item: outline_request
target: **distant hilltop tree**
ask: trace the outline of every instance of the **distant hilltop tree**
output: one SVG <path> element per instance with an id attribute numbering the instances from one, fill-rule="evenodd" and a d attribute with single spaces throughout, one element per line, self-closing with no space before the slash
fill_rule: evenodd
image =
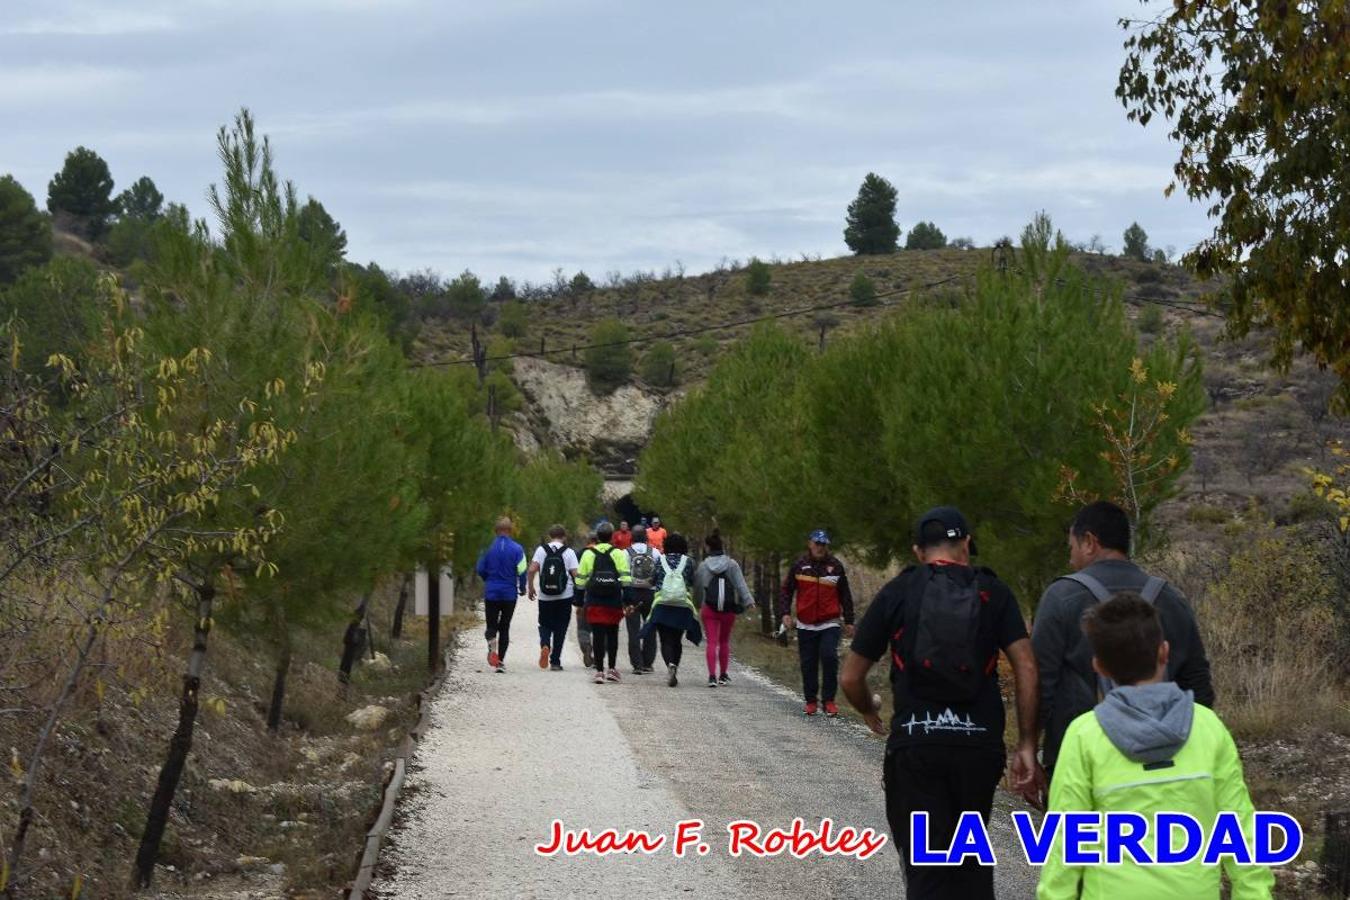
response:
<path id="1" fill-rule="evenodd" d="M 147 222 L 155 222 L 163 213 L 164 197 L 150 177 L 144 175 L 118 195 L 116 203 L 121 217 L 138 219 Z"/>
<path id="2" fill-rule="evenodd" d="M 341 226 L 327 211 L 320 201 L 310 196 L 306 204 L 299 210 L 297 226 L 300 238 L 308 243 L 319 252 L 329 255 L 331 264 L 335 266 L 344 261 L 347 244 L 347 236 Z"/>
<path id="3" fill-rule="evenodd" d="M 583 271 L 578 271 L 571 280 L 568 287 L 572 294 L 577 295 L 588 293 L 595 290 L 595 285 L 588 275 Z"/>
<path id="4" fill-rule="evenodd" d="M 763 296 L 770 291 L 772 277 L 770 268 L 767 263 L 752 256 L 747 268 L 746 273 L 746 291 L 753 296 Z"/>
<path id="5" fill-rule="evenodd" d="M 947 240 L 945 234 L 932 222 L 919 222 L 912 228 L 907 237 L 906 244 L 906 249 L 915 250 L 940 249 L 947 247 Z"/>
<path id="6" fill-rule="evenodd" d="M 1145 262 L 1148 258 L 1148 237 L 1146 231 L 1135 221 L 1123 234 L 1124 243 L 1122 253 L 1125 257 Z"/>
<path id="7" fill-rule="evenodd" d="M 845 242 L 855 254 L 864 255 L 891 253 L 897 251 L 900 229 L 895 220 L 898 193 L 890 182 L 874 173 L 867 173 L 854 200 L 848 207 L 846 227 L 844 231 Z"/>
<path id="8" fill-rule="evenodd" d="M 62 169 L 51 180 L 48 187 L 48 208 L 60 224 L 91 241 L 102 236 L 110 217 L 116 213 L 117 205 L 112 196 L 114 183 L 107 163 L 93 150 L 80 146 L 67 155 Z"/>
<path id="9" fill-rule="evenodd" d="M 0 176 L 0 285 L 12 282 L 27 268 L 44 264 L 52 256 L 52 241 L 50 219 L 37 208 L 34 198 L 10 175 Z"/>

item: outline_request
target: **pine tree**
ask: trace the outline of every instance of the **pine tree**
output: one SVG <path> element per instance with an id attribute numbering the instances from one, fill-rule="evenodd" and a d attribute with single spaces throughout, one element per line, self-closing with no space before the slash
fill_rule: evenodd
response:
<path id="1" fill-rule="evenodd" d="M 1135 221 L 1123 234 L 1124 243 L 1122 255 L 1128 258 L 1143 261 L 1148 260 L 1148 237 L 1146 231 Z"/>
<path id="2" fill-rule="evenodd" d="M 907 237 L 906 244 L 906 249 L 913 250 L 941 249 L 947 246 L 947 239 L 941 230 L 932 222 L 919 222 L 912 228 Z"/>
<path id="3" fill-rule="evenodd" d="M 345 257 L 347 238 L 345 232 L 318 200 L 311 195 L 304 206 L 300 208 L 298 224 L 300 238 L 316 247 L 331 260 L 331 264 L 335 266 L 342 262 Z"/>
<path id="4" fill-rule="evenodd" d="M 0 285 L 14 281 L 25 268 L 43 264 L 52 256 L 51 221 L 38 210 L 32 196 L 10 175 L 0 176 Z"/>
<path id="5" fill-rule="evenodd" d="M 845 242 L 854 253 L 862 255 L 892 253 L 897 249 L 900 230 L 895 221 L 898 192 L 890 182 L 874 173 L 868 173 L 861 185 L 856 198 L 848 207 L 847 225 L 844 231 Z"/>
<path id="6" fill-rule="evenodd" d="M 122 218 L 134 218 L 149 222 L 157 220 L 163 213 L 164 197 L 150 177 L 142 176 L 128 188 L 118 195 L 116 202 Z"/>
<path id="7" fill-rule="evenodd" d="M 585 354 L 586 371 L 591 389 L 597 394 L 608 394 L 627 382 L 632 370 L 632 346 L 624 342 L 629 338 L 628 328 L 616 317 L 599 321 L 592 329 L 589 338 L 590 345 Z"/>
<path id="8" fill-rule="evenodd" d="M 108 220 L 118 209 L 112 195 L 114 182 L 106 162 L 94 151 L 81 146 L 67 154 L 62 170 L 56 173 L 49 184 L 47 205 L 50 212 L 69 223 L 73 231 L 91 240 L 101 237 L 106 228 Z"/>

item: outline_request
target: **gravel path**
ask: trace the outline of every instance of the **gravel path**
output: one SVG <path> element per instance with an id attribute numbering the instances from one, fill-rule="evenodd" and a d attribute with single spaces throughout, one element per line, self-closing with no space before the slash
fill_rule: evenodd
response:
<path id="1" fill-rule="evenodd" d="M 702 648 L 685 647 L 682 683 L 672 691 L 662 675 L 631 676 L 621 651 L 622 684 L 592 685 L 570 633 L 563 673 L 538 670 L 534 607 L 522 602 L 515 618 L 507 674 L 487 670 L 480 629 L 460 634 L 453 672 L 433 707 L 433 728 L 422 743 L 381 865 L 387 875 L 375 884 L 380 898 L 661 897 L 895 897 L 903 894 L 897 854 L 890 844 L 869 859 L 728 856 L 726 824 L 748 818 L 765 826 L 789 828 L 795 816 L 817 828 L 821 819 L 887 833 L 880 782 L 882 743 L 851 721 L 802 717 L 796 697 L 743 667 L 733 666 L 731 687 L 707 689 Z M 542 857 L 532 848 L 546 840 L 554 817 L 572 828 L 639 830 L 672 836 L 679 820 L 701 818 L 709 854 L 676 859 L 668 843 L 654 855 Z M 990 827 L 998 856 L 999 897 L 1016 898 L 1033 896 L 1035 880 L 1012 836 L 1009 797 L 999 794 Z"/>

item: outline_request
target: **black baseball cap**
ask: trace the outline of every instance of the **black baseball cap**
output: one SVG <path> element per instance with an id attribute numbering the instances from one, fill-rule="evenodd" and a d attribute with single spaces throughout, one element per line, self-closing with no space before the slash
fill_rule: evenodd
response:
<path id="1" fill-rule="evenodd" d="M 956 541 L 971 535 L 971 529 L 965 517 L 957 508 L 950 506 L 942 506 L 931 509 L 918 518 L 915 525 L 915 542 L 920 548 L 948 541 Z M 977 553 L 975 543 L 972 537 L 969 550 L 973 556 Z"/>

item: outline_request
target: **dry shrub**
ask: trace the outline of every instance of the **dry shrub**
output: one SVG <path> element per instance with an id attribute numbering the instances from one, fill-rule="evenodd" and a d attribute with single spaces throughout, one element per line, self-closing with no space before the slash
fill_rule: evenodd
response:
<path id="1" fill-rule="evenodd" d="M 1249 737 L 1282 732 L 1304 725 L 1341 729 L 1350 727 L 1350 711 L 1335 659 L 1342 640 L 1342 624 L 1338 614 L 1336 581 L 1319 544 L 1292 532 L 1279 532 L 1264 526 L 1249 531 L 1237 541 L 1226 572 L 1193 599 L 1211 667 L 1221 715 L 1234 731 Z"/>

